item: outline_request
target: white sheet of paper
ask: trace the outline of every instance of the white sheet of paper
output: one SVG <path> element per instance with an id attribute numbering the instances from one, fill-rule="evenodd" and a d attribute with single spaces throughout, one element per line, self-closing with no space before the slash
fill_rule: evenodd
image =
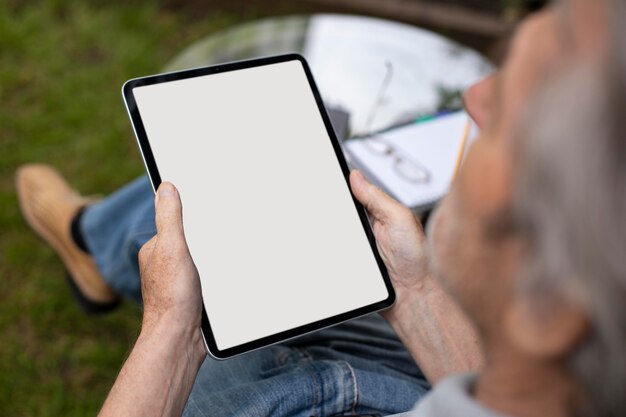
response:
<path id="1" fill-rule="evenodd" d="M 465 152 L 479 131 L 465 111 L 458 111 L 429 121 L 417 123 L 392 130 L 379 135 L 384 141 L 392 145 L 396 151 L 427 169 L 430 174 L 430 180 L 425 183 L 412 182 L 398 174 L 393 156 L 373 152 L 367 143 L 378 139 L 351 140 L 344 143 L 344 150 L 355 167 L 363 170 L 364 174 L 379 185 L 400 202 L 410 208 L 418 208 L 434 203 L 446 194 L 452 181 L 464 134 L 468 120 L 471 124 L 469 135 L 464 149 Z"/>

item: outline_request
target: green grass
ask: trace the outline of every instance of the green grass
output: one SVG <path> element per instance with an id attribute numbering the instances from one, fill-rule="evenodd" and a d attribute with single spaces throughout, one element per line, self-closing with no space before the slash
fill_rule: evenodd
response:
<path id="1" fill-rule="evenodd" d="M 83 193 L 109 193 L 141 173 L 143 169 L 120 96 L 120 88 L 125 79 L 157 72 L 179 51 L 190 42 L 233 23 L 233 18 L 224 14 L 191 19 L 156 6 L 150 1 L 91 2 L 87 1 L 0 1 L 0 416 L 19 416 L 96 415 L 138 333 L 141 315 L 140 308 L 127 302 L 118 311 L 106 316 L 94 317 L 83 315 L 73 301 L 65 282 L 63 267 L 53 253 L 28 228 L 19 214 L 13 184 L 13 173 L 20 164 L 36 161 L 48 163 L 58 168 Z"/>

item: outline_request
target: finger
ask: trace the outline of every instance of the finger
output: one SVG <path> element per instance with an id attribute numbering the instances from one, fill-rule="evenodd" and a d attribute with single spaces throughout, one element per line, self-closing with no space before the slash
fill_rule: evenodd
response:
<path id="1" fill-rule="evenodd" d="M 353 193 L 359 202 L 364 205 L 368 212 L 378 221 L 384 222 L 401 214 L 406 208 L 380 189 L 367 181 L 360 171 L 354 169 L 350 175 L 350 182 Z"/>
<path id="2" fill-rule="evenodd" d="M 182 219 L 182 206 L 179 194 L 174 185 L 168 182 L 164 182 L 159 186 L 155 200 L 155 211 L 156 213 L 155 220 L 157 231 L 157 236 L 168 235 L 175 237 L 177 236 L 184 239 Z"/>

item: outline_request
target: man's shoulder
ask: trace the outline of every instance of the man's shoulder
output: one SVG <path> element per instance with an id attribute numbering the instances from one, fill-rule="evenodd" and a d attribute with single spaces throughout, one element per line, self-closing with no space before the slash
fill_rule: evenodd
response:
<path id="1" fill-rule="evenodd" d="M 431 392 L 426 395 L 423 399 L 419 401 L 415 409 L 407 413 L 397 414 L 389 417 L 502 417 L 507 417 L 502 415 L 495 413 L 484 407 L 474 400 L 471 394 L 474 384 L 477 378 L 477 374 L 466 374 L 447 378 L 436 385 Z"/>

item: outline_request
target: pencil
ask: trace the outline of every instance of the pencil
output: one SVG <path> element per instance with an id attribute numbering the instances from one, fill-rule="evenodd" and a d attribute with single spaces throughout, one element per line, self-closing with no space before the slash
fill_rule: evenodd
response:
<path id="1" fill-rule="evenodd" d="M 457 176 L 463 159 L 463 157 L 469 136 L 471 126 L 471 122 L 469 118 L 468 118 L 461 143 L 461 146 L 457 158 L 454 171 L 452 178 L 453 182 Z"/>

